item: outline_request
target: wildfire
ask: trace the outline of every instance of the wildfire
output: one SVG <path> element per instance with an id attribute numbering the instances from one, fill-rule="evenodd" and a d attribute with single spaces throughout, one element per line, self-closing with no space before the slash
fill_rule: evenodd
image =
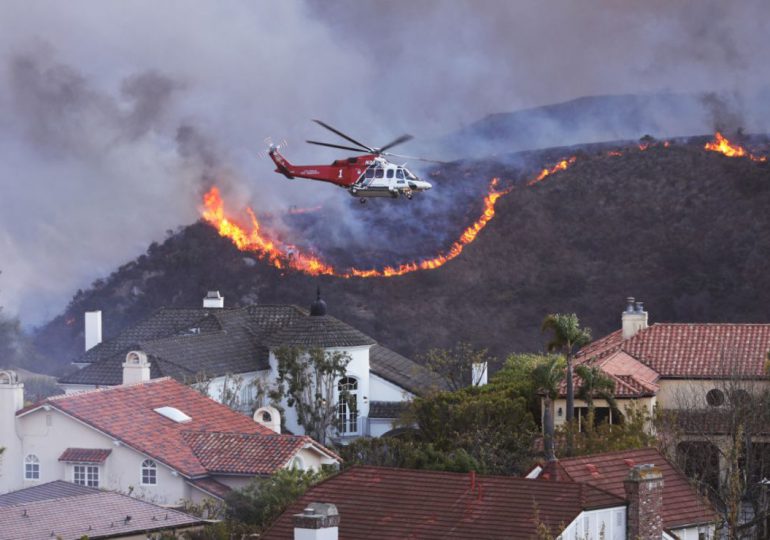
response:
<path id="1" fill-rule="evenodd" d="M 567 158 L 560 161 L 557 164 L 550 168 L 546 168 L 542 169 L 538 176 L 528 182 L 527 185 L 530 186 L 535 184 L 541 181 L 547 177 L 557 172 L 562 170 L 566 170 L 570 165 L 574 164 L 577 158 L 574 156 Z"/>
<path id="2" fill-rule="evenodd" d="M 719 132 L 716 132 L 714 141 L 706 143 L 704 148 L 709 151 L 719 152 L 729 157 L 747 157 L 753 161 L 762 162 L 768 161 L 766 156 L 756 156 L 749 153 L 746 149 L 739 145 L 731 142 Z"/>
<path id="3" fill-rule="evenodd" d="M 203 219 L 215 227 L 220 235 L 230 239 L 238 249 L 255 253 L 275 267 L 281 269 L 289 268 L 312 275 L 327 275 L 345 278 L 357 277 L 362 278 L 398 276 L 421 270 L 436 269 L 460 255 L 466 245 L 474 241 L 478 234 L 495 215 L 495 205 L 500 197 L 508 193 L 511 189 L 497 190 L 499 181 L 496 177 L 490 183 L 489 190 L 484 200 L 484 210 L 479 218 L 463 232 L 447 251 L 428 259 L 406 263 L 396 266 L 386 266 L 380 269 L 365 269 L 351 268 L 340 271 L 317 257 L 302 252 L 294 246 L 270 238 L 268 234 L 262 231 L 258 220 L 251 208 L 247 209 L 248 225 L 244 226 L 234 222 L 226 216 L 223 200 L 217 187 L 213 187 L 204 195 L 203 206 Z"/>

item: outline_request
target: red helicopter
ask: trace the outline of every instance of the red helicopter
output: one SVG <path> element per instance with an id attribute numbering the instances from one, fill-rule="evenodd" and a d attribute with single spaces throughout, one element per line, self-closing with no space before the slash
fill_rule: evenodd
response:
<path id="1" fill-rule="evenodd" d="M 281 173 L 289 179 L 303 178 L 331 183 L 344 188 L 353 196 L 358 196 L 363 204 L 368 197 L 389 197 L 396 198 L 402 195 L 411 200 L 414 193 L 431 189 L 432 185 L 428 182 L 420 179 L 403 165 L 396 165 L 382 156 L 393 156 L 426 161 L 433 161 L 389 153 L 388 149 L 412 139 L 411 135 L 403 135 L 378 149 L 365 145 L 319 120 L 313 121 L 359 147 L 353 147 L 314 141 L 305 141 L 312 144 L 363 153 L 363 155 L 335 161 L 330 165 L 292 165 L 279 152 L 279 147 L 270 144 L 269 154 L 277 167 L 275 171 Z"/>

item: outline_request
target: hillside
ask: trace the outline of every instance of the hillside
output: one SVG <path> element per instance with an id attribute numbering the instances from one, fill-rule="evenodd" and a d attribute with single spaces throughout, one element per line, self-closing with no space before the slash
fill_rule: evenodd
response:
<path id="1" fill-rule="evenodd" d="M 438 269 L 384 279 L 346 279 L 310 276 L 276 269 L 237 249 L 202 221 L 148 248 L 148 252 L 74 297 L 66 312 L 38 331 L 35 343 L 52 361 L 46 369 L 60 368 L 82 351 L 82 311 L 102 308 L 107 337 L 160 306 L 197 306 L 207 289 L 219 289 L 230 306 L 249 302 L 309 304 L 319 283 L 332 313 L 398 351 L 411 356 L 464 339 L 487 347 L 497 355 L 541 349 L 543 341 L 538 325 L 547 312 L 575 311 L 597 336 L 618 328 L 624 298 L 630 295 L 644 300 L 652 321 L 681 321 L 770 322 L 770 185 L 770 165 L 703 151 L 703 138 L 640 150 L 630 144 L 622 156 L 608 155 L 605 148 L 560 149 L 510 156 L 506 160 L 456 164 L 432 173 L 445 179 L 446 193 L 454 193 L 451 178 L 470 177 L 455 199 L 445 223 L 388 221 L 389 202 L 358 213 L 366 223 L 379 223 L 390 240 L 406 229 L 416 233 L 407 252 L 428 252 L 468 225 L 480 211 L 480 194 L 493 174 L 515 188 L 497 202 L 497 215 L 459 257 Z M 577 153 L 579 160 L 571 167 L 529 188 L 523 183 L 538 167 L 566 153 Z M 398 212 L 428 212 L 432 203 L 428 197 L 413 207 L 398 204 Z M 383 254 L 372 247 L 366 255 L 372 260 Z M 444 235 L 419 234 L 440 227 Z M 347 250 L 344 259 L 355 258 L 355 251 Z M 442 197 L 438 188 L 429 196 Z"/>

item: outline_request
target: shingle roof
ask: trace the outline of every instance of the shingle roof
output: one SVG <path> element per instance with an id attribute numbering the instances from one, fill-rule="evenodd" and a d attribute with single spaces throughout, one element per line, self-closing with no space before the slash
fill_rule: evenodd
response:
<path id="1" fill-rule="evenodd" d="M 188 432 L 229 433 L 243 435 L 269 435 L 268 439 L 246 438 L 252 446 L 245 445 L 236 449 L 236 453 L 250 456 L 250 467 L 261 466 L 263 472 L 273 472 L 280 468 L 270 450 L 261 450 L 260 445 L 267 440 L 272 449 L 276 449 L 275 438 L 285 438 L 289 441 L 295 441 L 294 436 L 280 435 L 244 416 L 202 395 L 197 391 L 168 378 L 162 378 L 135 385 L 120 386 L 53 397 L 19 411 L 16 415 L 24 415 L 44 405 L 48 405 L 76 418 L 156 460 L 164 463 L 188 477 L 197 477 L 209 474 L 207 454 L 197 446 L 191 446 Z M 165 406 L 174 407 L 191 417 L 190 422 L 176 423 L 153 410 Z M 265 461 L 260 465 L 254 456 L 261 456 Z M 286 456 L 282 447 L 279 461 Z M 232 459 L 231 455 L 223 454 L 222 459 Z M 196 456 L 196 448 L 202 454 Z"/>
<path id="2" fill-rule="evenodd" d="M 372 467 L 354 467 L 313 487 L 283 513 L 262 538 L 273 540 L 293 538 L 292 516 L 312 502 L 334 503 L 340 513 L 339 540 L 368 539 L 374 535 L 379 539 L 522 538 L 528 538 L 535 533 L 534 511 L 537 507 L 541 521 L 555 532 L 572 521 L 584 509 L 626 506 L 622 499 L 592 486 L 568 482 L 541 482 L 513 477 L 475 476 L 459 473 Z"/>
<path id="3" fill-rule="evenodd" d="M 65 540 L 73 540 L 85 537 L 95 539 L 142 534 L 153 531 L 190 527 L 203 524 L 204 520 L 170 509 L 161 507 L 144 501 L 116 493 L 78 486 L 74 488 L 62 486 L 63 482 L 54 482 L 12 493 L 16 501 L 13 505 L 0 505 L 0 537 L 4 540 L 37 540 L 56 537 Z M 34 490 L 29 494 L 25 494 L 29 490 Z"/>
<path id="4" fill-rule="evenodd" d="M 424 395 L 428 390 L 435 389 L 442 390 L 447 388 L 443 379 L 426 368 L 407 358 L 381 345 L 374 345 L 370 350 L 370 368 L 373 373 L 417 395 Z"/>
<path id="5" fill-rule="evenodd" d="M 629 470 L 636 465 L 653 463 L 662 471 L 664 485 L 661 512 L 664 528 L 673 529 L 693 524 L 714 522 L 718 517 L 708 500 L 697 493 L 686 477 L 657 450 L 652 448 L 612 452 L 558 460 L 560 479 L 565 480 L 570 479 L 575 482 L 584 482 L 609 492 L 621 498 L 625 498 L 623 481 L 628 477 Z"/>
<path id="6" fill-rule="evenodd" d="M 112 451 L 111 449 L 97 449 L 75 448 L 67 448 L 61 455 L 58 460 L 59 462 L 82 463 L 103 463 L 108 458 Z"/>
<path id="7" fill-rule="evenodd" d="M 32 502 L 43 500 L 56 499 L 94 493 L 97 489 L 87 487 L 64 481 L 59 480 L 3 494 L 0 494 L 0 507 L 12 506 Z"/>
<path id="8" fill-rule="evenodd" d="M 311 348 L 317 347 L 324 348 L 365 346 L 376 344 L 374 340 L 351 326 L 329 315 L 309 316 L 297 319 L 272 334 L 265 340 L 265 344 L 271 347 L 285 346 Z"/>
<path id="9" fill-rule="evenodd" d="M 399 418 L 406 408 L 408 403 L 404 402 L 395 402 L 371 401 L 369 408 L 369 418 L 390 419 L 394 419 Z"/>

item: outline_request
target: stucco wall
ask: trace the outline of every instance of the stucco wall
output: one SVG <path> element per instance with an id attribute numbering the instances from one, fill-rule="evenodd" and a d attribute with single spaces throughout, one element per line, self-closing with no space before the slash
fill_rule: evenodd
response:
<path id="1" fill-rule="evenodd" d="M 709 408 L 706 398 L 707 393 L 714 388 L 723 392 L 726 404 L 731 390 L 738 389 L 745 390 L 751 394 L 757 394 L 770 388 L 770 381 L 706 379 L 702 380 L 692 379 L 664 379 L 659 381 L 660 388 L 658 392 L 658 400 L 662 408 L 667 409 Z"/>

